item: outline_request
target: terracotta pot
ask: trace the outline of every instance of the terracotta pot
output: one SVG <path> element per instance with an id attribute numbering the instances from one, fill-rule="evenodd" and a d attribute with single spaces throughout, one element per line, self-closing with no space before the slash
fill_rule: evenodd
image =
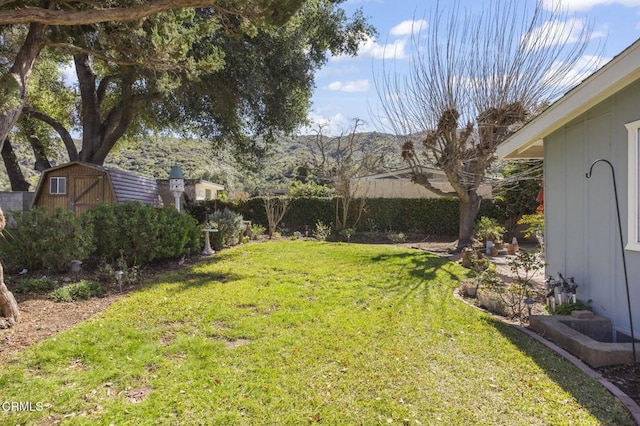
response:
<path id="1" fill-rule="evenodd" d="M 516 244 L 507 244 L 506 246 L 508 255 L 515 255 L 517 254 L 519 250 L 519 246 Z"/>

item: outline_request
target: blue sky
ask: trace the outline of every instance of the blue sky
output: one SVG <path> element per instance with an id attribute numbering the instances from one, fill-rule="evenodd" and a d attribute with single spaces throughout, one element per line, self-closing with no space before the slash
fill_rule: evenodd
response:
<path id="1" fill-rule="evenodd" d="M 427 29 L 429 12 L 436 4 L 435 0 L 349 0 L 342 5 L 349 14 L 358 8 L 362 8 L 370 23 L 376 27 L 379 33 L 377 37 L 362 44 L 357 57 L 333 57 L 316 75 L 316 88 L 309 116 L 314 125 L 300 132 L 307 133 L 321 124 L 325 133 L 338 134 L 351 128 L 356 117 L 366 123 L 359 131 L 385 130 L 370 112 L 378 110 L 378 97 L 375 89 L 374 76 L 379 76 L 382 64 L 392 65 L 400 69 L 407 68 L 409 51 L 408 46 L 413 21 L 424 20 L 422 26 Z M 590 23 L 593 29 L 591 47 L 585 54 L 590 55 L 598 54 L 599 64 L 603 64 L 622 51 L 640 37 L 640 0 L 563 0 L 562 5 L 568 9 L 567 19 L 575 19 L 574 24 Z M 461 9 L 475 10 L 488 0 L 460 0 Z M 536 0 L 515 0 L 532 8 Z M 453 1 L 441 0 L 440 6 L 448 7 Z M 554 0 L 543 0 L 544 5 Z"/>

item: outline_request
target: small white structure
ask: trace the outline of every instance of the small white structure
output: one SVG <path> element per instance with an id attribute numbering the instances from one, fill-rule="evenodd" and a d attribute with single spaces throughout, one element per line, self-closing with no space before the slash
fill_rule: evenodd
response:
<path id="1" fill-rule="evenodd" d="M 184 181 L 184 177 L 181 168 L 177 165 L 173 165 L 170 171 L 169 178 L 169 188 L 174 197 L 174 204 L 177 210 L 180 211 L 181 197 L 185 190 Z"/>
<path id="2" fill-rule="evenodd" d="M 212 200 L 217 200 L 219 192 L 224 190 L 224 186 L 219 184 L 200 179 L 183 179 L 184 190 L 180 200 L 182 205 L 181 210 L 186 205 L 190 205 Z M 169 179 L 160 180 L 157 180 L 158 187 L 158 191 L 162 199 L 164 205 L 171 205 L 174 201 L 174 197 L 170 185 Z"/>
<path id="3" fill-rule="evenodd" d="M 351 179 L 351 186 L 353 189 L 355 198 L 363 197 L 370 198 L 443 198 L 423 186 L 411 181 L 411 168 L 405 168 L 395 171 L 382 173 Z M 435 187 L 445 192 L 452 192 L 454 191 L 445 174 L 442 170 L 431 168 L 423 168 L 424 172 Z M 492 188 L 490 184 L 482 183 L 479 189 L 479 194 L 483 198 L 492 198 Z"/>

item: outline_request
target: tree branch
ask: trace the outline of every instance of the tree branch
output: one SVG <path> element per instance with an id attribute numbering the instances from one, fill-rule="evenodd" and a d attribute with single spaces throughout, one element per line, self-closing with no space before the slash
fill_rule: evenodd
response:
<path id="1" fill-rule="evenodd" d="M 124 22 L 137 20 L 165 11 L 183 8 L 212 8 L 222 15 L 261 17 L 265 14 L 264 9 L 256 6 L 251 10 L 242 13 L 222 8 L 219 0 L 158 0 L 149 1 L 137 6 L 129 7 L 100 8 L 84 10 L 50 10 L 42 8 L 22 8 L 0 12 L 0 25 L 36 23 L 61 26 L 88 25 L 111 21 Z"/>
<path id="2" fill-rule="evenodd" d="M 69 158 L 69 161 L 78 161 L 78 152 L 72 137 L 64 126 L 58 121 L 48 115 L 29 107 L 25 107 L 22 112 L 27 116 L 41 121 L 52 127 L 58 134 L 62 140 L 67 150 Z"/>

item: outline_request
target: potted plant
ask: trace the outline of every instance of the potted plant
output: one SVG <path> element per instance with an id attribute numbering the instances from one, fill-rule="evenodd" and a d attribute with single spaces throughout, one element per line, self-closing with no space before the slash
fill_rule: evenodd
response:
<path id="1" fill-rule="evenodd" d="M 513 237 L 512 242 L 511 244 L 506 244 L 507 252 L 508 255 L 515 255 L 518 253 L 519 249 L 519 245 L 517 240 L 516 237 Z"/>
<path id="2" fill-rule="evenodd" d="M 487 254 L 492 254 L 492 249 L 496 244 L 497 241 L 500 245 L 502 242 L 502 237 L 507 230 L 497 222 L 497 220 L 483 216 L 476 224 L 475 231 L 477 238 L 484 242 Z"/>

